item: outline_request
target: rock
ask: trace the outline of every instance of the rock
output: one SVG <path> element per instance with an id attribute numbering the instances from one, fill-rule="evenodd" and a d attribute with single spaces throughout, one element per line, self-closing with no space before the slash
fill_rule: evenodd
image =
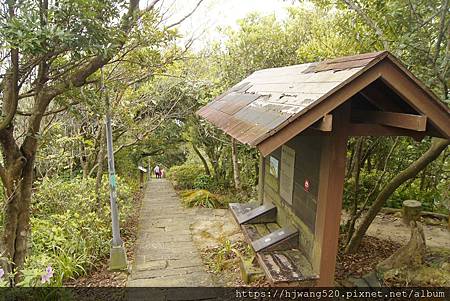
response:
<path id="1" fill-rule="evenodd" d="M 368 283 L 369 287 L 381 287 L 381 284 L 375 272 L 374 271 L 370 273 L 364 276 L 363 275 L 364 280 Z"/>

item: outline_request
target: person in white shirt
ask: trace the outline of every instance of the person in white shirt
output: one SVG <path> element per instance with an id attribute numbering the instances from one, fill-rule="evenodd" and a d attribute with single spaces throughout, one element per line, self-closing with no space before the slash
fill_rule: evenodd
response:
<path id="1" fill-rule="evenodd" d="M 160 168 L 157 164 L 154 169 L 154 171 L 156 178 L 161 178 L 161 175 Z"/>

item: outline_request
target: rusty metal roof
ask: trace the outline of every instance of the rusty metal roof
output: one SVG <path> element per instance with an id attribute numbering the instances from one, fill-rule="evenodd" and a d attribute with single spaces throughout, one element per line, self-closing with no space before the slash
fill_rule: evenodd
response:
<path id="1" fill-rule="evenodd" d="M 351 84 L 355 79 L 386 58 L 392 63 L 400 68 L 405 76 L 411 79 L 429 96 L 430 104 L 435 105 L 442 114 L 438 116 L 433 112 L 437 127 L 446 138 L 449 134 L 449 127 L 445 120 L 450 114 L 450 109 L 441 103 L 437 97 L 429 90 L 392 55 L 386 51 L 344 57 L 320 62 L 260 70 L 255 72 L 199 110 L 198 114 L 240 142 L 254 146 L 258 145 L 269 137 L 273 135 L 345 86 Z M 428 116 L 433 124 L 432 116 Z M 324 115 L 330 112 L 320 112 Z"/>
<path id="2" fill-rule="evenodd" d="M 338 89 L 362 71 L 385 57 L 388 52 L 376 52 L 366 54 L 344 57 L 317 63 L 312 63 L 260 70 L 255 72 L 199 110 L 198 114 L 240 142 L 254 146 L 275 133 L 288 123 L 304 113 Z"/>

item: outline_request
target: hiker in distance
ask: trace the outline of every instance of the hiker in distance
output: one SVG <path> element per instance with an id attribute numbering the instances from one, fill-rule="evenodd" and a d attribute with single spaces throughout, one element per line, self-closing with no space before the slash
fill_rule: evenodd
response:
<path id="1" fill-rule="evenodd" d="M 154 169 L 154 171 L 156 178 L 161 178 L 161 171 L 159 166 L 157 164 Z"/>

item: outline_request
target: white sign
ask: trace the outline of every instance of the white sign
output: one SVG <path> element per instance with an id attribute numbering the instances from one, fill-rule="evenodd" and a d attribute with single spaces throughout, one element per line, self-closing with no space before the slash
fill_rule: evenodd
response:
<path id="1" fill-rule="evenodd" d="M 279 161 L 274 157 L 270 156 L 270 161 L 269 159 L 270 166 L 269 171 L 271 175 L 278 179 L 278 173 Z"/>
<path id="2" fill-rule="evenodd" d="M 138 166 L 138 169 L 143 172 L 147 172 L 147 169 L 141 166 Z"/>
<path id="3" fill-rule="evenodd" d="M 280 196 L 287 202 L 292 205 L 293 196 L 294 178 L 295 156 L 295 150 L 285 145 L 283 145 L 282 148 L 281 159 L 280 192 Z"/>

